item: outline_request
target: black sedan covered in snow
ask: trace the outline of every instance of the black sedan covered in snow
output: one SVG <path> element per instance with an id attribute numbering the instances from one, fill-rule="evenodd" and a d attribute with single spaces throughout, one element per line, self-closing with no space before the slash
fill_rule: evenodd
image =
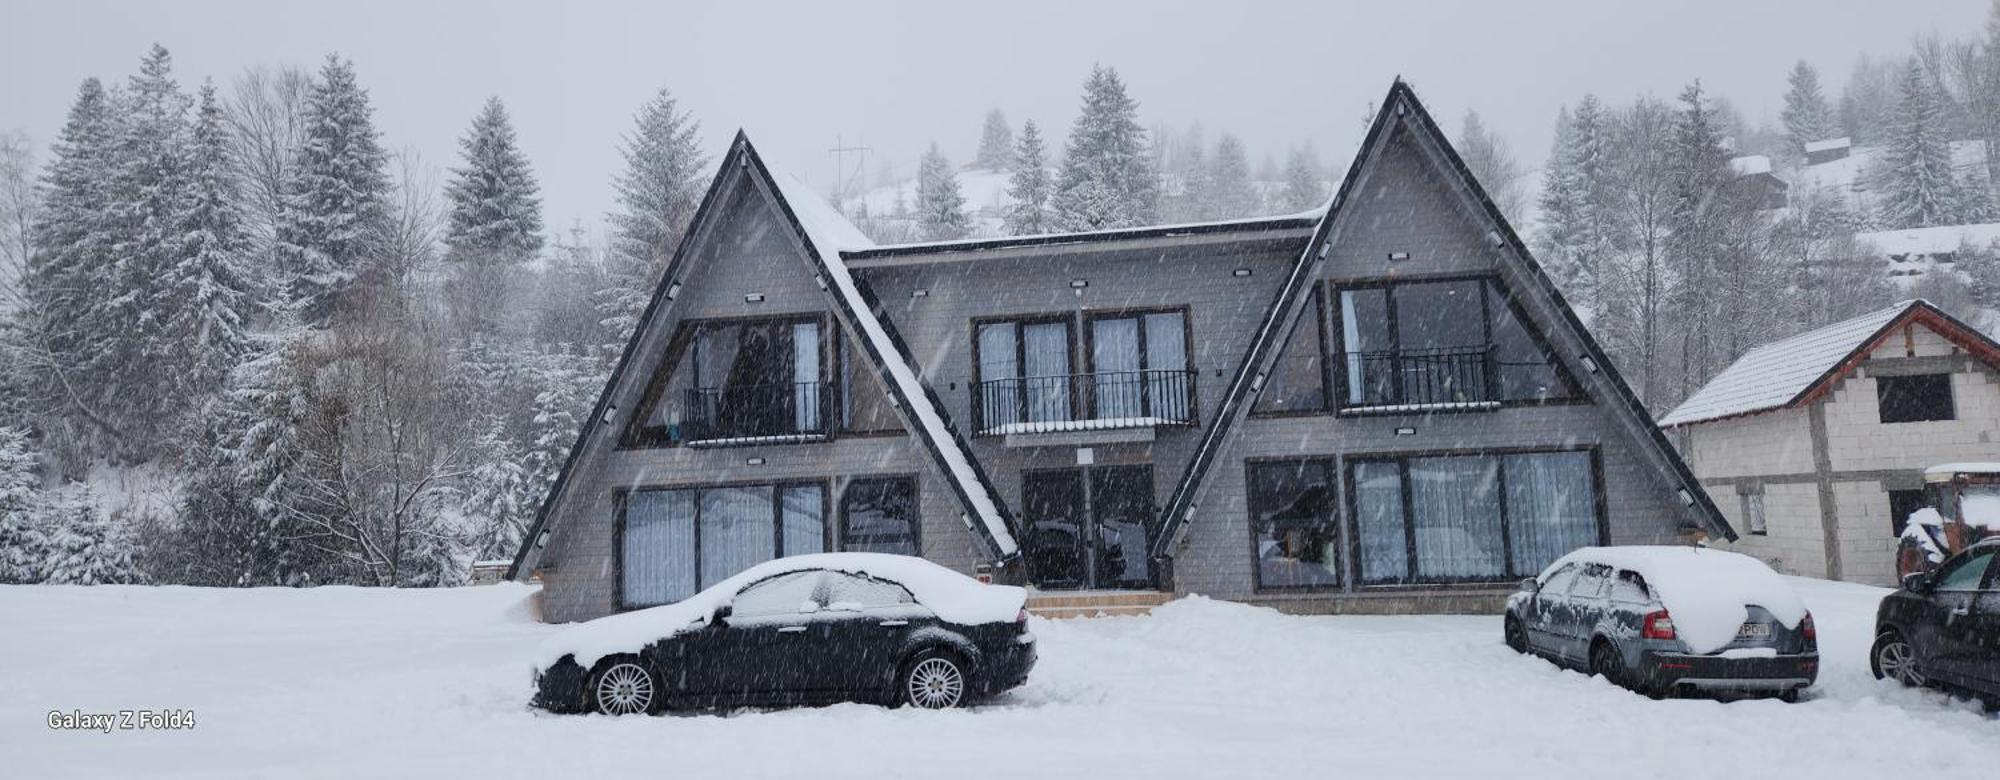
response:
<path id="1" fill-rule="evenodd" d="M 1530 653 L 1652 696 L 1686 692 L 1774 694 L 1792 700 L 1815 681 L 1819 663 L 1813 620 L 1794 591 L 1763 563 L 1745 555 L 1697 547 L 1636 547 L 1582 548 L 1551 564 L 1539 577 L 1523 581 L 1521 591 L 1510 598 L 1503 621 L 1505 644 L 1519 652 Z"/>
<path id="2" fill-rule="evenodd" d="M 2000 537 L 1976 544 L 1947 560 L 1930 572 L 1906 575 L 1901 588 L 1884 597 L 1878 609 L 1871 665 L 1876 678 L 1891 678 L 1910 686 L 1943 686 L 1979 695 L 1989 707 L 2000 709 Z"/>
<path id="3" fill-rule="evenodd" d="M 571 627 L 543 642 L 536 659 L 534 705 L 556 712 L 651 713 L 670 707 L 862 700 L 930 708 L 950 708 L 1022 684 L 1036 661 L 1035 637 L 1028 630 L 1024 589 L 989 585 L 919 558 L 869 553 L 828 553 L 783 558 L 754 566 L 685 600 L 673 604 L 611 616 Z"/>

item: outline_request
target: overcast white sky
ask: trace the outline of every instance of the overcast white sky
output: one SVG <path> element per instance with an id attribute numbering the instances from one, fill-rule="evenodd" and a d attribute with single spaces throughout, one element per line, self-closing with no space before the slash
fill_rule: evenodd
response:
<path id="1" fill-rule="evenodd" d="M 543 187 L 549 225 L 594 224 L 612 202 L 607 182 L 620 163 L 615 147 L 637 107 L 662 85 L 673 89 L 702 123 L 712 150 L 743 126 L 767 155 L 819 185 L 831 178 L 833 139 L 863 140 L 906 172 L 932 139 L 959 162 L 971 156 L 985 110 L 1000 106 L 1014 122 L 1033 117 L 1061 143 L 1092 62 L 1114 65 L 1125 77 L 1147 124 L 1203 121 L 1211 132 L 1234 131 L 1257 156 L 1311 138 L 1329 162 L 1344 167 L 1359 136 L 1362 110 L 1402 73 L 1450 130 L 1474 108 L 1533 165 L 1543 157 L 1556 108 L 1590 90 L 1620 102 L 1643 90 L 1670 97 L 1694 77 L 1728 97 L 1754 120 L 1775 117 L 1787 68 L 1800 57 L 1819 66 L 1835 91 L 1858 53 L 1901 56 L 1916 33 L 1974 34 L 1982 26 L 1990 0 L 1688 0 L 1636 3 L 1572 0 L 1557 2 L 1098 2 L 1023 0 L 977 3 L 800 2 L 626 3 L 443 2 L 352 0 L 295 4 L 257 1 L 107 2 L 0 0 L 0 127 L 24 130 L 46 149 L 81 78 L 125 79 L 152 41 L 171 48 L 182 83 L 226 82 L 255 62 L 316 65 L 329 50 L 353 58 L 376 107 L 376 122 L 391 149 L 413 148 L 439 168 L 456 164 L 456 140 L 489 93 L 506 100 Z"/>

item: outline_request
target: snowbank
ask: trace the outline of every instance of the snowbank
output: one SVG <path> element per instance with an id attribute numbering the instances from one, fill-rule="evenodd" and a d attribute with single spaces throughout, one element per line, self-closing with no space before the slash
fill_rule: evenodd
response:
<path id="1" fill-rule="evenodd" d="M 535 670 L 547 669 L 569 654 L 586 669 L 607 655 L 636 652 L 652 642 L 703 626 L 710 616 L 745 586 L 769 576 L 807 569 L 822 569 L 874 576 L 901 584 L 923 605 L 948 622 L 970 625 L 1014 621 L 1025 604 L 1026 592 L 1020 587 L 989 585 L 921 558 L 889 554 L 848 552 L 812 554 L 782 558 L 756 565 L 680 602 L 606 617 L 572 626 L 541 642 L 533 658 Z"/>
<path id="2" fill-rule="evenodd" d="M 1579 549 L 1552 563 L 1543 576 L 1570 562 L 1600 563 L 1639 573 L 1672 617 L 1679 638 L 1693 653 L 1706 654 L 1722 649 L 1736 638 L 1740 626 L 1748 619 L 1747 605 L 1761 606 L 1788 628 L 1796 628 L 1807 614 L 1806 606 L 1790 586 L 1764 563 L 1746 555 L 1706 548 L 1673 546 L 1629 546 Z"/>

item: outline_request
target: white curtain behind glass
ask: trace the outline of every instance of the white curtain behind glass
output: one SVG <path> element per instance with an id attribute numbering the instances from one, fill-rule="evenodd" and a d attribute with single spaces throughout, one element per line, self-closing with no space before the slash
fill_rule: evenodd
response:
<path id="1" fill-rule="evenodd" d="M 698 588 L 693 558 L 696 502 L 694 490 L 640 491 L 629 494 L 626 502 L 622 565 L 624 600 L 626 604 L 635 606 L 662 604 L 681 600 L 694 594 Z"/>

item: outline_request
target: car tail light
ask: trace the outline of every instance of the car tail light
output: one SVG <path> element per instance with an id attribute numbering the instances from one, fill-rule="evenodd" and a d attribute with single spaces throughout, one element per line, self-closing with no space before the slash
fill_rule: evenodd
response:
<path id="1" fill-rule="evenodd" d="M 1017 625 L 1024 626 L 1028 623 L 1029 617 L 1029 613 L 1024 606 L 1018 613 L 1015 622 Z"/>
<path id="2" fill-rule="evenodd" d="M 1813 618 L 1810 613 L 1806 613 L 1799 627 L 1805 639 L 1816 640 L 1816 627 Z"/>
<path id="3" fill-rule="evenodd" d="M 1672 640 L 1677 638 L 1674 623 L 1669 613 L 1665 610 L 1658 610 L 1646 615 L 1643 622 L 1642 636 L 1647 639 Z"/>

